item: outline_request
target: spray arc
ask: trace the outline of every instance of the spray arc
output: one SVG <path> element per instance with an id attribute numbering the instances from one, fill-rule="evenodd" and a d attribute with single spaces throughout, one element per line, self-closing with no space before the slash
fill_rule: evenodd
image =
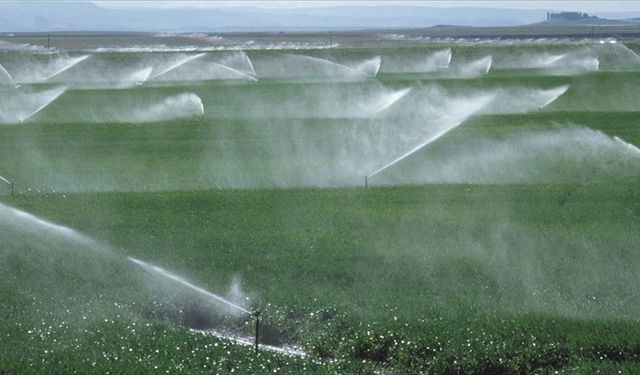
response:
<path id="1" fill-rule="evenodd" d="M 462 124 L 465 120 L 467 118 L 480 110 L 493 100 L 496 95 L 493 94 L 489 95 L 485 95 L 475 98 L 466 113 L 458 118 L 454 119 L 450 119 L 434 133 L 430 134 L 421 142 L 387 163 L 370 173 L 364 176 L 365 183 L 365 187 L 368 187 L 370 178 L 393 166 L 426 147 L 435 142 Z"/>
<path id="2" fill-rule="evenodd" d="M 9 185 L 10 185 L 10 191 L 12 197 L 14 194 L 14 183 L 6 178 L 0 175 L 0 181 L 1 181 Z"/>
<path id="3" fill-rule="evenodd" d="M 226 299 L 221 296 L 206 290 L 189 282 L 183 278 L 157 266 L 149 264 L 145 262 L 132 257 L 128 257 L 129 260 L 147 271 L 166 278 L 185 286 L 194 291 L 215 301 L 223 304 L 238 312 L 251 316 L 255 319 L 255 351 L 258 352 L 259 348 L 259 343 L 260 321 L 261 311 L 256 309 L 252 311 L 248 310 L 241 306 Z"/>

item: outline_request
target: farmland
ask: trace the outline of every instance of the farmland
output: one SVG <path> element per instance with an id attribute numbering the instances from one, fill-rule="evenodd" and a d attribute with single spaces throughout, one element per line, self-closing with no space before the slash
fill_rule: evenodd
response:
<path id="1" fill-rule="evenodd" d="M 640 216 L 640 140 L 638 107 L 640 64 L 634 45 L 608 42 L 595 45 L 568 42 L 506 45 L 399 43 L 386 48 L 359 48 L 204 51 L 97 51 L 4 53 L 0 58 L 5 74 L 0 73 L 0 176 L 15 184 L 12 196 L 7 183 L 0 202 L 0 303 L 2 334 L 0 372 L 167 372 L 304 373 L 532 373 L 637 372 L 640 368 L 640 325 L 637 320 Z M 236 336 L 253 340 L 253 310 L 262 311 L 261 352 L 235 342 Z M 266 345 L 299 349 L 289 354 L 268 350 Z M 195 288 L 204 288 L 225 301 L 214 300 Z"/>

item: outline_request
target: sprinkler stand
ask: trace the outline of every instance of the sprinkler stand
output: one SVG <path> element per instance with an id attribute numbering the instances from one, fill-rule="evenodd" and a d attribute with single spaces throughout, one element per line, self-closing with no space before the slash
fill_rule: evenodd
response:
<path id="1" fill-rule="evenodd" d="M 257 355 L 259 351 L 259 333 L 260 317 L 261 311 L 257 310 L 255 310 L 252 315 L 255 317 L 255 351 Z"/>
<path id="2" fill-rule="evenodd" d="M 365 175 L 364 177 L 365 183 L 365 188 L 368 188 L 368 176 Z"/>

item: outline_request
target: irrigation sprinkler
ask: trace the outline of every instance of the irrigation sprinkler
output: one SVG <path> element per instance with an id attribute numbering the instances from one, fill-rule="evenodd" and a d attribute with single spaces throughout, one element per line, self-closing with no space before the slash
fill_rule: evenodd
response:
<path id="1" fill-rule="evenodd" d="M 2 176 L 0 176 L 0 180 L 10 185 L 11 196 L 14 196 L 14 183 L 11 181 Z"/>
<path id="2" fill-rule="evenodd" d="M 255 351 L 257 355 L 259 351 L 259 336 L 260 316 L 261 312 L 260 310 L 256 310 L 252 312 L 252 314 L 255 318 Z"/>
<path id="3" fill-rule="evenodd" d="M 366 174 L 364 177 L 365 185 L 365 189 L 368 188 L 368 177 Z"/>

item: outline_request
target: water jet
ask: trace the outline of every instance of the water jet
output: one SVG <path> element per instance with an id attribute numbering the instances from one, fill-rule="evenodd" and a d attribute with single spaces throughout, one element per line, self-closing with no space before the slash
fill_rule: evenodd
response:
<path id="1" fill-rule="evenodd" d="M 7 91 L 0 92 L 0 123 L 9 124 L 15 124 L 27 121 L 48 106 L 66 91 L 66 87 L 60 87 L 34 92 L 29 89 L 25 90 L 21 89 L 17 90 Z"/>
<path id="2" fill-rule="evenodd" d="M 617 136 L 614 136 L 613 139 L 617 142 L 626 147 L 630 150 L 636 153 L 640 154 L 640 148 L 630 143 L 625 141 Z"/>
<path id="3" fill-rule="evenodd" d="M 256 74 L 255 69 L 251 60 L 247 54 L 245 52 L 244 55 L 245 59 L 246 57 L 246 61 L 249 67 L 250 71 L 251 74 L 254 75 Z"/>
<path id="4" fill-rule="evenodd" d="M 150 79 L 154 79 L 175 70 L 182 66 L 183 66 L 188 63 L 200 58 L 207 55 L 205 54 L 207 53 L 201 53 L 195 55 L 187 56 L 184 58 L 174 63 L 162 70 L 155 74 L 151 75 Z"/>
<path id="5" fill-rule="evenodd" d="M 542 65 L 546 67 L 551 66 L 565 58 L 566 54 L 561 54 L 563 55 L 545 55 L 542 59 Z"/>
<path id="6" fill-rule="evenodd" d="M 188 56 L 165 68 L 150 78 L 154 80 L 166 82 L 197 81 L 222 80 L 241 80 L 258 81 L 252 74 L 253 66 L 246 60 L 234 60 L 231 58 L 214 61 L 204 53 Z M 236 67 L 232 64 L 241 65 L 245 67 Z M 241 70 L 245 68 L 248 72 Z"/>
<path id="7" fill-rule="evenodd" d="M 351 73 L 353 72 L 353 68 L 349 67 L 350 66 L 343 65 L 333 61 L 312 56 L 305 55 L 287 54 L 286 56 L 290 57 L 294 59 L 305 61 L 314 63 L 321 66 L 337 69 L 344 72 Z"/>
<path id="8" fill-rule="evenodd" d="M 213 300 L 217 301 L 233 309 L 245 314 L 251 315 L 252 312 L 222 297 L 197 286 L 187 281 L 181 277 L 170 272 L 160 267 L 156 266 L 150 264 L 132 257 L 128 257 L 129 260 L 149 272 L 169 279 L 189 288 L 190 289 Z"/>
<path id="9" fill-rule="evenodd" d="M 541 109 L 547 106 L 556 100 L 561 96 L 569 89 L 569 85 L 566 85 L 555 88 L 546 90 L 545 89 L 542 93 L 549 98 L 541 105 L 539 109 Z"/>
<path id="10" fill-rule="evenodd" d="M 33 111 L 27 114 L 27 115 L 20 119 L 20 122 L 24 122 L 26 121 L 37 114 L 49 105 L 61 95 L 66 91 L 66 87 L 63 87 L 59 89 L 49 90 L 47 93 L 51 94 L 47 101 L 42 104 L 37 108 Z"/>
<path id="11" fill-rule="evenodd" d="M 413 89 L 410 87 L 408 88 L 402 89 L 385 95 L 379 98 L 378 102 L 380 102 L 375 105 L 379 108 L 375 112 L 376 115 L 386 110 L 405 96 Z"/>
<path id="12" fill-rule="evenodd" d="M 154 68 L 150 67 L 146 67 L 146 68 L 141 69 L 129 75 L 129 76 L 126 80 L 126 81 L 133 82 L 137 85 L 141 85 L 145 83 L 149 78 Z"/>
<path id="13" fill-rule="evenodd" d="M 360 63 L 352 68 L 353 71 L 365 76 L 375 77 L 378 73 L 381 65 L 381 60 L 382 62 L 380 55 Z"/>
<path id="14" fill-rule="evenodd" d="M 94 251 L 110 253 L 111 249 L 107 246 L 100 243 L 93 239 L 70 228 L 63 225 L 57 224 L 36 216 L 27 212 L 0 203 L 0 217 L 9 219 L 19 222 L 19 228 L 22 230 L 27 230 L 40 233 L 44 230 L 59 237 L 62 237 L 77 243 L 82 244 Z"/>
<path id="15" fill-rule="evenodd" d="M 14 196 L 14 183 L 6 178 L 0 175 L 0 181 L 2 181 L 10 185 L 10 188 L 11 196 Z"/>
<path id="16" fill-rule="evenodd" d="M 431 73 L 447 69 L 449 68 L 452 58 L 452 52 L 451 48 L 445 48 L 447 49 L 438 50 L 431 52 L 425 56 L 422 54 L 398 56 L 396 55 L 385 55 L 381 70 L 382 72 L 389 73 Z"/>
<path id="17" fill-rule="evenodd" d="M 494 95 L 486 95 L 478 98 L 473 103 L 471 110 L 463 117 L 457 120 L 441 126 L 437 132 L 428 136 L 425 140 L 386 164 L 370 173 L 365 176 L 365 185 L 368 185 L 368 178 L 372 177 L 412 155 L 418 151 L 437 141 L 448 133 L 456 128 L 464 122 L 466 118 L 477 112 L 488 104 L 494 97 Z"/>
<path id="18" fill-rule="evenodd" d="M 466 64 L 458 67 L 458 74 L 466 78 L 470 78 L 484 75 L 488 74 L 492 65 L 493 59 L 494 58 L 490 55 L 484 57 Z"/>
<path id="19" fill-rule="evenodd" d="M 322 58 L 313 56 L 297 54 L 282 54 L 280 59 L 275 59 L 269 62 L 268 70 L 261 73 L 268 76 L 287 78 L 329 78 L 354 80 L 358 80 L 367 77 L 375 77 L 380 69 L 381 61 L 380 55 L 370 59 L 355 63 L 345 64 Z M 258 75 L 263 70 L 258 67 Z"/>
<path id="20" fill-rule="evenodd" d="M 85 55 L 80 57 L 69 59 L 71 60 L 67 62 L 67 64 L 57 69 L 52 73 L 43 80 L 46 81 L 59 75 L 68 70 L 74 66 L 90 57 L 90 55 Z"/>
<path id="21" fill-rule="evenodd" d="M 257 309 L 250 311 L 220 296 L 208 291 L 189 282 L 179 276 L 167 271 L 160 267 L 152 265 L 132 257 L 128 257 L 129 260 L 147 271 L 169 279 L 189 288 L 190 289 L 198 293 L 210 298 L 244 314 L 246 314 L 255 318 L 255 337 L 254 346 L 256 354 L 259 352 L 259 344 L 260 322 L 261 311 Z"/>
<path id="22" fill-rule="evenodd" d="M 9 85 L 15 85 L 14 82 L 14 81 L 10 73 L 6 70 L 2 64 L 0 64 L 0 76 L 5 78 L 5 80 L 7 80 Z"/>
<path id="23" fill-rule="evenodd" d="M 258 79 L 250 75 L 225 65 L 213 62 L 211 62 L 212 65 L 218 67 L 223 70 L 233 73 L 237 75 L 242 79 L 245 79 L 256 82 L 258 81 Z"/>

